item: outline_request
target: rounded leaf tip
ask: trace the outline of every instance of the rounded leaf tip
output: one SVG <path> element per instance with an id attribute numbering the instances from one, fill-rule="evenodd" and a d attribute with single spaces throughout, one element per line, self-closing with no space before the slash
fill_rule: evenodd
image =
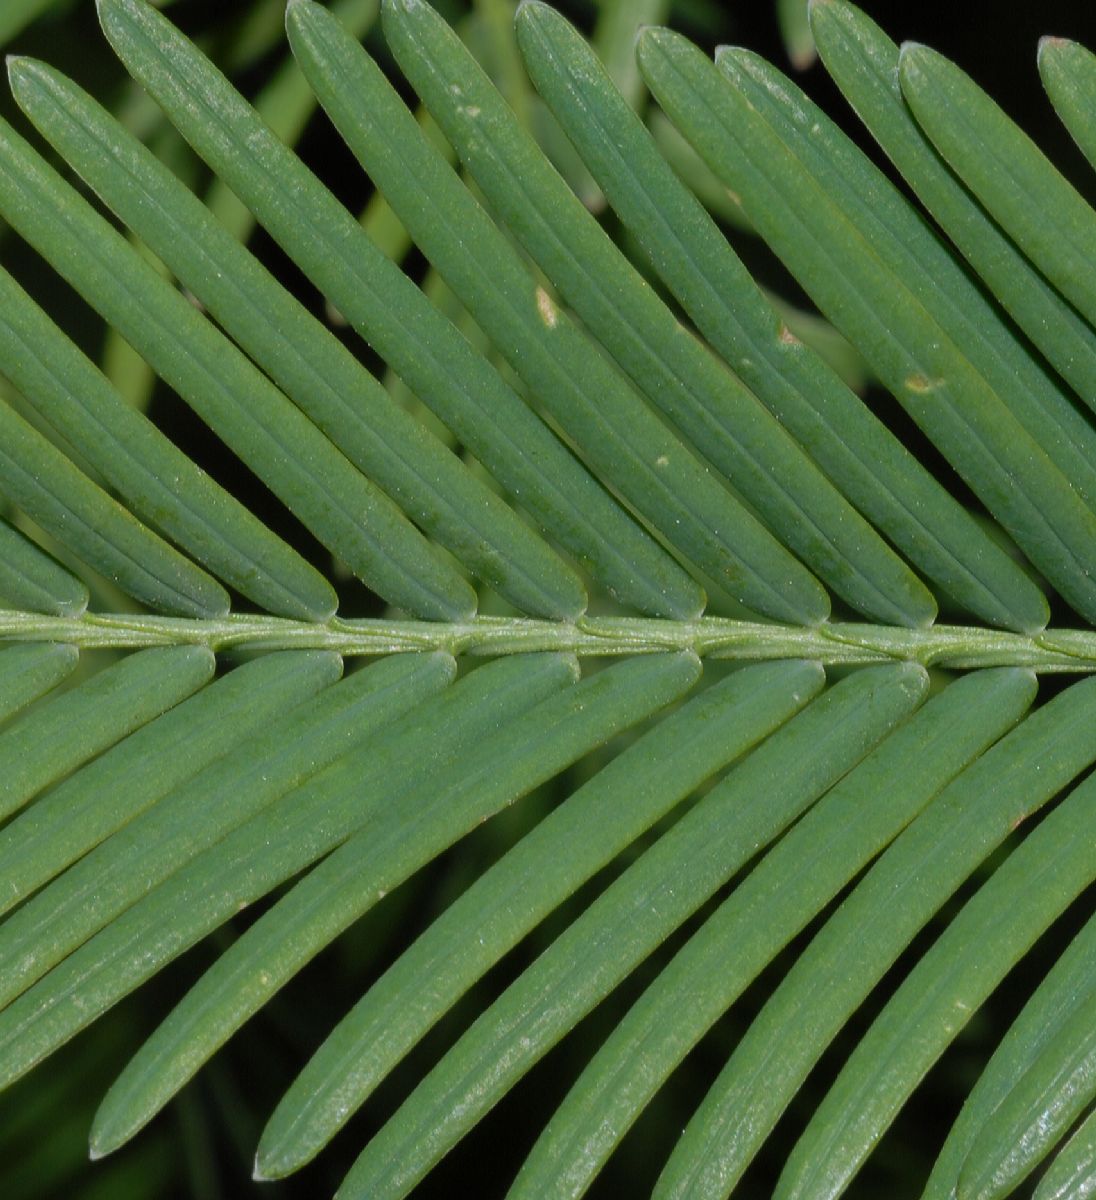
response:
<path id="1" fill-rule="evenodd" d="M 660 32 L 666 32 L 665 27 L 652 24 L 645 23 L 637 26 L 633 41 L 633 49 L 638 50 L 641 40 L 648 34 L 655 36 Z"/>
<path id="2" fill-rule="evenodd" d="M 837 7 L 835 0 L 808 0 L 807 9 L 808 26 L 813 30 L 816 20 L 824 19 L 824 15 L 833 15 Z"/>
<path id="3" fill-rule="evenodd" d="M 269 1125 L 260 1138 L 253 1162 L 252 1179 L 257 1182 L 276 1182 L 288 1177 L 307 1164 L 319 1151 L 319 1147 L 315 1147 L 308 1153 L 301 1153 L 300 1149 L 294 1150 L 292 1141 L 287 1145 L 283 1139 L 271 1142 L 266 1139 L 270 1131 Z"/>
<path id="4" fill-rule="evenodd" d="M 292 22 L 307 18 L 307 7 L 310 0 L 286 0 L 284 16 L 284 21 L 287 31 L 290 30 Z"/>
<path id="5" fill-rule="evenodd" d="M 1041 61 L 1045 53 L 1056 50 L 1062 50 L 1066 48 L 1070 45 L 1069 39 L 1053 35 L 1044 35 L 1039 39 L 1037 49 L 1037 61 Z"/>
<path id="6" fill-rule="evenodd" d="M 926 44 L 910 40 L 901 43 L 899 50 L 899 63 L 901 64 L 909 60 L 931 53 L 930 49 Z"/>
<path id="7" fill-rule="evenodd" d="M 644 47 L 664 45 L 667 43 L 670 31 L 662 26 L 645 24 L 638 27 L 635 38 L 635 46 L 637 50 Z"/>
<path id="8" fill-rule="evenodd" d="M 88 1154 L 90 1161 L 97 1161 L 113 1153 L 126 1143 L 135 1131 L 131 1129 L 127 1132 L 120 1132 L 110 1119 L 102 1120 L 99 1113 L 97 1113 L 89 1133 Z"/>
<path id="9" fill-rule="evenodd" d="M 117 14 L 123 7 L 127 0 L 95 0 L 96 10 L 100 23 L 111 16 Z M 128 7 L 132 8 L 132 4 Z"/>
<path id="10" fill-rule="evenodd" d="M 139 21 L 148 16 L 150 12 L 154 19 L 162 16 L 138 0 L 95 0 L 97 17 L 101 28 L 109 37 L 112 28 L 117 35 L 125 21 Z"/>
<path id="11" fill-rule="evenodd" d="M 39 60 L 30 56 L 15 54 L 9 54 L 4 57 L 8 78 L 13 87 L 20 81 L 43 76 L 46 72 L 45 64 Z"/>

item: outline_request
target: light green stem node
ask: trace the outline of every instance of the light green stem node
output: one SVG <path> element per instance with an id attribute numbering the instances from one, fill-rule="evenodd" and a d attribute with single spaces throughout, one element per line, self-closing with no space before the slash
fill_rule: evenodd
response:
<path id="1" fill-rule="evenodd" d="M 330 649 L 351 657 L 434 651 L 483 656 L 562 650 L 585 656 L 611 656 L 691 650 L 701 657 L 753 661 L 791 658 L 813 659 L 828 665 L 862 665 L 902 660 L 952 670 L 1007 666 L 1050 672 L 1096 671 L 1096 630 L 1047 630 L 1032 636 L 975 627 L 939 625 L 923 629 L 908 629 L 860 623 L 826 623 L 813 627 L 747 622 L 711 617 L 688 621 L 618 617 L 585 617 L 572 624 L 532 619 L 483 616 L 457 623 L 388 619 L 338 619 L 319 624 L 263 615 L 235 614 L 216 620 L 194 620 L 148 615 L 87 613 L 71 618 L 0 610 L 0 642 L 59 641 L 85 648 L 133 649 L 153 646 L 199 644 L 217 652 L 233 650 Z"/>

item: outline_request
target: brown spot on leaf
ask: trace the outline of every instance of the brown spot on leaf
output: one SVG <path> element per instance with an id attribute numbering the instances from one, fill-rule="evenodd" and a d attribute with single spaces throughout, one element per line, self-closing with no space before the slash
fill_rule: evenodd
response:
<path id="1" fill-rule="evenodd" d="M 784 344 L 789 345 L 797 345 L 801 344 L 801 340 L 795 335 L 787 325 L 782 323 L 779 334 L 779 341 Z"/>
<path id="2" fill-rule="evenodd" d="M 935 390 L 941 385 L 942 380 L 934 380 L 921 373 L 915 373 L 905 379 L 905 386 L 907 390 L 919 394 L 926 394 Z"/>

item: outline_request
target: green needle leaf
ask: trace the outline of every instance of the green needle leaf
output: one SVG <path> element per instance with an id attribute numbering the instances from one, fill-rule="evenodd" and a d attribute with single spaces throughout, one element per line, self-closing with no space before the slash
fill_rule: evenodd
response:
<path id="1" fill-rule="evenodd" d="M 840 1195 L 920 1080 L 998 983 L 1062 911 L 1096 878 L 1096 779 L 1084 782 L 1028 836 L 957 916 L 903 983 L 856 1048 L 789 1157 L 775 1193 L 776 1200 L 826 1199 Z"/>
<path id="2" fill-rule="evenodd" d="M 0 650 L 0 723 L 51 690 L 74 670 L 79 660 L 79 652 L 75 647 L 59 643 L 13 645 Z"/>
<path id="3" fill-rule="evenodd" d="M 759 747 L 602 894 L 476 1022 L 424 1080 L 360 1156 L 338 1192 L 339 1200 L 393 1200 L 404 1195 L 540 1058 L 762 846 L 766 845 L 843 775 L 922 700 L 926 679 L 920 668 L 888 667 L 861 671 L 823 695 Z"/>
<path id="4" fill-rule="evenodd" d="M 388 498 L 355 469 L 328 439 L 222 334 L 149 264 L 8 126 L 0 125 L 0 212 L 128 339 L 150 364 L 305 523 L 317 537 L 367 584 L 391 602 L 424 617 L 461 620 L 475 611 L 475 594 L 453 568 L 443 562 Z M 310 570 L 298 591 L 298 614 L 325 619 L 336 607 L 332 590 L 319 574 Z"/>
<path id="5" fill-rule="evenodd" d="M 389 258 L 398 263 L 403 261 L 413 244 L 409 235 L 381 192 L 375 190 L 360 217 L 360 224 L 371 242 Z M 425 108 L 419 105 L 414 116 L 432 142 L 448 161 L 455 161 L 456 155 Z M 460 327 L 456 313 L 462 313 L 466 319 L 468 314 L 454 299 L 432 268 L 421 286 L 422 294 L 430 296 L 433 289 L 447 296 L 448 306 L 438 305 Z M 482 350 L 481 340 L 486 345 L 481 332 L 478 338 L 462 329 L 469 341 Z M 294 59 L 295 70 L 300 70 Z"/>
<path id="6" fill-rule="evenodd" d="M 362 368 L 332 333 L 311 315 L 216 221 L 193 195 L 99 105 L 59 73 L 39 63 L 24 59 L 8 61 L 15 98 L 41 131 L 110 206 L 208 308 L 226 330 L 363 473 L 386 490 L 391 499 L 475 573 L 520 610 L 555 619 L 574 619 L 585 609 L 586 597 L 578 577 L 439 441 L 393 403 L 380 384 Z"/>
<path id="7" fill-rule="evenodd" d="M 893 733 L 804 816 L 680 950 L 613 1031 L 557 1110 L 526 1160 L 510 1194 L 515 1199 L 553 1195 L 580 1196 L 653 1095 L 692 1048 L 774 956 L 961 771 L 1018 718 L 1034 695 L 1034 679 L 1024 671 L 969 677 L 953 685 Z"/>
<path id="8" fill-rule="evenodd" d="M 810 311 L 795 306 L 774 292 L 761 292 L 794 337 L 798 339 L 844 383 L 846 387 L 858 396 L 863 396 L 873 379 L 869 368 L 856 348 L 824 318 Z"/>
<path id="9" fill-rule="evenodd" d="M 604 741 L 680 697 L 698 678 L 701 666 L 694 655 L 660 655 L 624 661 L 548 699 L 505 728 L 503 745 L 493 740 L 431 775 L 425 788 L 408 796 L 398 808 L 391 807 L 306 876 L 220 958 L 150 1037 L 106 1095 L 93 1123 L 91 1144 L 97 1156 L 117 1148 L 158 1111 L 228 1037 L 323 947 L 412 873 L 473 828 Z"/>
<path id="10" fill-rule="evenodd" d="M 599 476 L 613 484 L 643 518 L 722 590 L 747 607 L 772 617 L 811 625 L 828 615 L 828 599 L 818 584 L 652 413 L 592 341 L 561 311 L 444 158 L 434 149 L 374 61 L 317 7 L 295 0 L 286 17 L 292 47 L 326 111 L 415 240 L 516 373 L 567 434 Z M 425 5 L 381 6 L 389 44 L 414 81 L 406 22 L 430 16 Z"/>
<path id="11" fill-rule="evenodd" d="M 993 622 L 1019 628 L 1045 621 L 1045 605 L 1035 587 L 901 444 L 809 349 L 787 331 L 715 224 L 679 180 L 663 152 L 623 102 L 577 32 L 547 4 L 524 3 L 517 18 L 519 41 L 534 82 L 571 138 L 627 228 L 638 239 L 663 280 L 706 337 L 842 492 L 909 558 L 965 606 Z"/>
<path id="12" fill-rule="evenodd" d="M 315 572 L 245 508 L 204 473 L 125 400 L 6 272 L 0 270 L 0 351 L 6 374 L 47 424 L 71 443 L 138 516 L 152 524 L 230 585 L 270 612 L 302 616 L 298 600 L 288 586 L 296 579 L 311 579 Z"/>
<path id="13" fill-rule="evenodd" d="M 1096 1195 L 1096 1112 L 1092 1112 L 1058 1155 L 1041 1180 L 1034 1193 L 1033 1200 L 1089 1200 Z"/>
<path id="14" fill-rule="evenodd" d="M 121 1046 L 129 1059 L 91 1121 L 91 1158 L 113 1153 L 179 1096 L 184 1163 L 203 1192 L 210 1159 L 194 1082 L 205 1088 L 240 1160 L 255 1148 L 221 1048 L 332 956 L 362 980 L 277 1106 L 257 1146 L 254 1179 L 285 1179 L 374 1110 L 337 1200 L 403 1200 L 494 1107 L 572 1063 L 510 1191 L 511 1200 L 574 1200 L 600 1186 L 634 1193 L 655 1126 L 713 1046 L 723 1068 L 692 1118 L 671 1128 L 653 1200 L 726 1200 L 776 1154 L 783 1169 L 773 1200 L 837 1200 L 862 1168 L 886 1175 L 891 1124 L 938 1061 L 1005 1029 L 993 990 L 1036 972 L 940 1149 L 921 1200 L 1096 1200 L 1096 446 L 1096 214 L 1026 138 L 956 66 L 918 45 L 901 49 L 848 0 L 770 0 L 794 61 L 817 52 L 903 180 L 897 187 L 790 80 L 755 54 L 724 46 L 712 58 L 656 22 L 669 18 L 718 39 L 716 0 L 598 0 L 589 43 L 551 2 L 431 0 L 247 0 L 188 39 L 163 15 L 173 0 L 95 0 L 103 31 L 132 76 L 109 106 L 44 62 L 8 57 L 12 96 L 49 149 L 0 128 L 0 362 L 0 1092 L 0 1193 L 63 1191 L 87 1095 Z M 1096 55 L 1051 37 L 1040 43 L 1040 73 L 1059 115 L 1096 166 Z M 173 1008 L 142 1045 L 118 1010 L 32 1081 L 22 1077 L 165 968 L 182 983 Z M 362 194 L 349 209 L 312 169 L 314 118 L 346 139 Z M 151 1127 L 146 1151 L 99 1168 L 110 1196 L 166 1181 L 172 1164 Z M 1045 972 L 1064 920 L 1082 931 Z M 777 297 L 781 260 L 807 300 Z M 211 60 L 256 90 L 247 102 Z"/>
<path id="15" fill-rule="evenodd" d="M 0 492 L 15 503 L 44 530 L 130 595 L 155 610 L 191 617 L 220 617 L 229 611 L 229 597 L 217 582 L 136 519 L 9 406 L 0 399 Z M 52 603 L 57 608 L 83 610 L 87 594 L 77 581 L 64 579 L 64 574 L 28 544 L 5 534 L 0 540 L 0 548 L 13 548 L 12 560 L 6 568 L 0 567 L 0 584 L 6 580 L 26 594 L 29 583 L 39 605 Z M 47 600 L 47 588 L 61 600 Z"/>
<path id="16" fill-rule="evenodd" d="M 1055 37 L 1045 37 L 1039 43 L 1038 65 L 1044 86 L 1059 116 L 1089 161 L 1096 168 L 1096 161 L 1096 55 L 1078 43 Z"/>
<path id="17" fill-rule="evenodd" d="M 931 341 L 911 345 L 923 365 L 939 350 L 938 365 L 943 373 L 954 367 L 955 412 L 970 428 L 951 441 L 944 435 L 948 425 L 936 416 L 936 396 L 921 391 L 896 369 L 885 379 L 900 400 L 962 471 L 966 442 L 976 435 L 1002 464 L 1007 477 L 1005 491 L 1016 487 L 1009 471 L 1027 467 L 1027 460 L 1000 436 L 994 445 L 987 436 L 996 431 L 994 414 L 1015 420 L 1042 454 L 1036 478 L 1047 480 L 1046 465 L 1057 469 L 1068 485 L 1064 492 L 1056 478 L 1062 517 L 1047 501 L 1053 520 L 1062 520 L 1076 489 L 1092 511 L 1096 506 L 1096 432 L 1051 380 L 1027 347 L 1000 318 L 999 310 L 987 300 L 894 188 L 817 108 L 800 111 L 799 102 L 810 103 L 791 83 L 755 55 L 727 50 L 719 52 L 720 71 L 746 96 L 762 103 L 791 151 L 807 164 L 815 180 L 836 182 L 857 199 L 858 238 L 878 236 L 867 249 L 909 290 L 915 314 L 923 307 L 929 320 L 920 324 L 927 338 L 940 330 L 947 339 L 938 347 Z M 973 411 L 975 394 L 983 396 L 983 411 Z M 805 135 L 810 120 L 819 125 L 818 134 Z M 861 186 L 857 193 L 850 190 L 852 180 Z"/>
<path id="18" fill-rule="evenodd" d="M 1028 336 L 1085 402 L 1096 406 L 1096 333 L 1040 274 L 944 164 L 912 116 L 904 100 L 898 77 L 899 47 L 856 6 L 839 0 L 816 0 L 811 8 L 812 25 L 824 64 L 858 115 L 950 238 Z M 1017 394 L 1012 393 L 1013 406 L 1031 434 L 1053 448 L 1055 460 L 1075 479 L 1092 501 L 1092 451 L 1085 449 L 1092 436 L 1091 428 L 1026 355 L 1004 355 L 1026 384 L 1034 403 L 1024 408 L 1016 407 Z M 1003 344 L 1011 341 L 983 307 L 982 327 Z"/>
<path id="19" fill-rule="evenodd" d="M 239 753 L 221 756 L 93 850 L 0 925 L 0 959 L 10 966 L 0 978 L 0 1009 L 18 996 L 68 954 L 138 901 L 146 892 L 256 814 L 379 731 L 451 681 L 453 662 L 443 655 L 392 657 L 307 700 L 314 675 L 330 676 L 331 656 L 325 653 L 292 654 L 266 682 L 275 708 L 283 714 L 240 743 Z"/>
<path id="20" fill-rule="evenodd" d="M 536 827 L 462 895 L 397 962 L 337 1026 L 282 1099 L 262 1136 L 255 1169 L 264 1178 L 284 1177 L 317 1154 L 385 1076 L 462 994 L 547 914 L 708 777 L 784 723 L 820 690 L 825 677 L 816 664 L 794 661 L 738 671 L 664 719 L 609 764 Z"/>
<path id="21" fill-rule="evenodd" d="M 425 785 L 446 761 L 464 749 L 506 739 L 505 729 L 548 695 L 574 684 L 578 666 L 571 656 L 546 654 L 511 658 L 479 669 L 429 703 L 387 737 L 384 728 L 347 752 L 344 732 L 333 747 L 343 754 L 315 775 L 309 742 L 295 748 L 299 768 L 288 792 L 280 789 L 277 799 L 179 870 L 177 847 L 171 846 L 173 874 L 105 928 L 0 1013 L 0 1084 L 9 1084 L 172 959 L 239 911 L 337 846 L 383 811 L 400 812 L 400 799 Z M 437 654 L 424 657 L 436 684 L 450 679 L 453 661 Z M 266 778 L 266 765 L 260 760 L 256 773 Z"/>
<path id="22" fill-rule="evenodd" d="M 89 592 L 83 583 L 5 521 L 0 518 L 0 604 L 6 607 L 67 617 L 77 617 L 86 610 Z"/>
<path id="23" fill-rule="evenodd" d="M 908 43 L 902 47 L 900 69 L 902 91 L 917 120 L 950 165 L 1015 243 L 1092 325 L 1096 325 L 1096 213 L 1034 143 L 965 73 L 943 56 L 925 46 Z"/>
<path id="24" fill-rule="evenodd" d="M 649 130 L 661 157 L 670 166 L 673 173 L 685 186 L 687 190 L 708 212 L 733 229 L 746 233 L 753 232 L 733 192 L 726 188 L 683 136 L 660 109 L 653 109 L 649 116 Z M 740 377 L 745 378 L 739 364 L 734 365 Z M 750 284 L 756 288 L 751 277 Z M 709 338 L 711 345 L 717 345 Z"/>
<path id="25" fill-rule="evenodd" d="M 932 1169 L 921 1200 L 954 1200 L 959 1173 L 981 1129 L 1070 1017 L 1085 1000 L 1096 992 L 1096 919 L 1095 915 L 1074 939 L 1046 976 L 997 1048 L 966 1100 Z"/>
<path id="26" fill-rule="evenodd" d="M 24 714 L 0 733 L 0 818 L 6 818 L 51 783 L 192 694 L 211 679 L 215 665 L 214 656 L 204 647 L 189 646 L 144 650 L 99 671 L 82 684 Z"/>
<path id="27" fill-rule="evenodd" d="M 627 515 L 408 278 L 368 238 L 354 219 L 270 131 L 212 64 L 165 19 L 141 0 L 99 0 L 100 19 L 107 37 L 128 68 L 155 97 L 184 136 L 248 205 L 279 244 L 405 381 L 510 492 L 617 597 L 644 612 L 681 618 L 698 616 L 705 602 L 700 588 Z"/>
<path id="28" fill-rule="evenodd" d="M 822 929 L 779 986 L 740 1043 L 689 1126 L 659 1185 L 658 1199 L 691 1195 L 726 1197 L 827 1046 L 877 982 L 941 905 L 1025 817 L 1035 812 L 1096 757 L 1096 741 L 1086 726 L 1096 707 L 1096 690 L 1086 682 L 1075 686 L 1035 712 L 958 777 L 893 843 Z M 1015 693 L 1001 708 L 1017 720 L 1032 694 L 1002 672 L 997 685 Z"/>
<path id="29" fill-rule="evenodd" d="M 959 1200 L 1000 1200 L 1012 1193 L 1065 1135 L 1096 1096 L 1096 987 L 1090 987 L 1088 997 L 1060 1028 L 982 1128 L 961 1171 L 957 1192 Z"/>
<path id="30" fill-rule="evenodd" d="M 1031 559 L 1079 611 L 1096 613 L 1096 591 L 1088 561 L 1096 542 L 1096 515 L 1005 404 L 1014 386 L 970 313 L 977 310 L 977 290 L 888 181 L 792 83 L 755 57 L 739 50 L 720 53 L 718 70 L 687 42 L 666 32 L 647 31 L 640 42 L 641 64 L 686 83 L 690 107 L 670 113 L 742 197 L 744 206 L 771 246 L 787 261 L 825 314 L 861 348 L 881 379 L 1013 535 Z"/>
<path id="31" fill-rule="evenodd" d="M 0 896 L 0 912 L 6 911 L 83 855 L 202 771 L 209 764 L 240 746 L 287 710 L 338 679 L 343 667 L 338 655 L 313 652 L 287 652 L 263 656 L 234 670 L 125 739 L 45 795 L 0 831 L 0 876 L 7 886 Z M 15 648 L 49 650 L 52 646 Z"/>
<path id="32" fill-rule="evenodd" d="M 276 136 L 289 146 L 297 144 L 317 106 L 315 95 L 292 58 L 287 57 L 256 96 L 254 102 L 255 110 Z M 255 225 L 254 215 L 223 180 L 215 177 L 205 195 L 204 202 L 219 224 L 225 226 L 237 241 L 246 242 Z M 362 39 L 373 25 L 379 12 L 379 0 L 336 0 L 331 8 L 356 38 Z M 279 11 L 279 40 L 284 28 L 284 15 Z"/>
<path id="33" fill-rule="evenodd" d="M 473 58 L 442 20 L 425 5 L 405 9 L 395 6 L 388 36 L 401 65 L 497 214 L 638 389 L 743 496 L 776 536 L 856 608 L 894 623 L 917 625 L 931 622 L 936 610 L 932 596 L 841 496 L 764 406 L 696 339 L 686 334 L 669 308 L 646 283 L 547 160 Z M 329 16 L 319 6 L 298 4 L 292 18 L 322 46 L 345 45 Z"/>

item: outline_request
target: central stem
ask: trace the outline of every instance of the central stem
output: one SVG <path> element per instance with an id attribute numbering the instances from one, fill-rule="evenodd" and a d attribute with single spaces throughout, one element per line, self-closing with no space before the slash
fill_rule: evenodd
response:
<path id="1" fill-rule="evenodd" d="M 480 656 L 549 651 L 571 652 L 582 656 L 609 656 L 689 650 L 703 657 L 749 661 L 794 658 L 814 659 L 826 665 L 861 665 L 903 660 L 954 670 L 1009 666 L 1056 672 L 1096 672 L 1096 630 L 1046 630 L 1033 636 L 975 627 L 938 625 L 918 630 L 861 623 L 826 623 L 812 628 L 705 617 L 691 622 L 627 617 L 585 617 L 573 624 L 530 619 L 486 616 L 460 623 L 380 619 L 347 620 L 338 618 L 319 624 L 262 615 L 236 614 L 221 619 L 197 620 L 145 615 L 88 613 L 70 618 L 0 610 L 0 642 L 54 641 L 89 648 L 131 649 L 166 645 L 199 644 L 217 650 L 329 649 L 351 657 L 438 650 Z"/>

